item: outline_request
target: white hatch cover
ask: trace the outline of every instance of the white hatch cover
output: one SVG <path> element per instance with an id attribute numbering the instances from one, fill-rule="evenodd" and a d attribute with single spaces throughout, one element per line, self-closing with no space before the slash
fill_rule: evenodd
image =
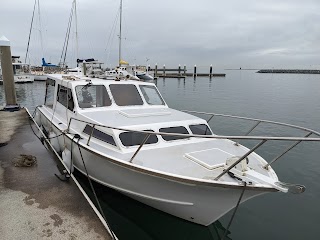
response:
<path id="1" fill-rule="evenodd" d="M 213 149 L 209 149 L 187 153 L 184 155 L 191 160 L 201 165 L 206 168 L 211 170 L 217 168 L 222 167 L 226 164 L 226 160 L 234 155 L 217 148 L 211 148 Z"/>

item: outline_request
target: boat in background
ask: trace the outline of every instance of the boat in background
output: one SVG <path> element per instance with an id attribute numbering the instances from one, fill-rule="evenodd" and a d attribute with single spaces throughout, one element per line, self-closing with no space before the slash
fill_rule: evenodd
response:
<path id="1" fill-rule="evenodd" d="M 12 56 L 12 61 L 14 77 L 14 82 L 17 83 L 30 83 L 34 82 L 34 76 L 31 72 L 30 64 L 20 62 L 20 56 Z M 0 75 L 0 82 L 2 82 L 2 72 Z M 1 71 L 1 66 L 0 69 Z"/>
<path id="2" fill-rule="evenodd" d="M 136 75 L 135 77 L 135 72 L 133 68 L 128 65 L 127 66 L 123 66 L 117 67 L 111 70 L 105 71 L 105 79 L 112 80 L 116 80 L 114 79 L 121 80 L 139 80 L 139 79 Z"/>
<path id="3" fill-rule="evenodd" d="M 100 78 L 104 77 L 105 70 L 103 66 L 105 64 L 104 63 L 94 59 L 95 58 L 90 58 L 86 59 L 77 59 L 77 66 L 74 68 L 68 68 L 66 71 L 66 73 L 70 74 L 79 75 L 84 75 L 90 77 L 95 77 Z M 85 67 L 85 73 L 84 70 L 84 65 Z"/>
<path id="4" fill-rule="evenodd" d="M 135 75 L 141 80 L 146 81 L 150 81 L 155 79 L 148 73 L 148 67 L 144 66 L 136 66 L 135 69 Z"/>

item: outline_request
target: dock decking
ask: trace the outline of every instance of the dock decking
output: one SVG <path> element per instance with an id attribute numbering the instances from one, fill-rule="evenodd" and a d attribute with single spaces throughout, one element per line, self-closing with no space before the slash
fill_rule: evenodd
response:
<path id="1" fill-rule="evenodd" d="M 59 174 L 54 157 L 41 143 L 32 132 L 29 123 L 29 116 L 24 108 L 16 112 L 10 112 L 0 111 L 0 223 L 0 239 L 40 239 L 44 238 L 53 239 L 112 239 L 109 233 L 97 216 L 76 185 L 71 179 L 67 182 L 60 181 L 54 174 Z M 37 160 L 37 164 L 30 167 L 16 167 L 14 163 L 21 153 L 35 156 Z"/>

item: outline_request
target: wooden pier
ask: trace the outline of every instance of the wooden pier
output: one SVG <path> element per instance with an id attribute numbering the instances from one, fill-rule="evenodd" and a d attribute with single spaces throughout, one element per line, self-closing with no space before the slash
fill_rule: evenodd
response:
<path id="1" fill-rule="evenodd" d="M 148 71 L 153 72 L 154 77 L 157 78 L 181 78 L 192 77 L 196 78 L 197 77 L 225 77 L 226 73 L 214 73 L 213 71 L 212 64 L 209 68 L 207 73 L 199 73 L 197 70 L 197 66 L 195 65 L 192 72 L 187 72 L 187 69 L 185 65 L 184 65 L 183 69 L 179 64 L 178 68 L 167 68 L 164 64 L 162 69 L 157 67 L 159 66 L 155 65 L 154 69 L 149 67 Z"/>

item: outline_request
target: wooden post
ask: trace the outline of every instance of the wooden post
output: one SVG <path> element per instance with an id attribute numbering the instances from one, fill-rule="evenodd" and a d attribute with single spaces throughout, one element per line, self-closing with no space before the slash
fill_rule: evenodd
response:
<path id="1" fill-rule="evenodd" d="M 6 105 L 5 109 L 10 111 L 19 110 L 19 106 L 17 103 L 13 72 L 12 59 L 10 45 L 10 41 L 6 38 L 3 35 L 0 39 L 0 49 L 1 61 L 2 77 L 5 93 Z"/>
<path id="2" fill-rule="evenodd" d="M 87 75 L 86 62 L 81 63 L 83 64 L 83 76 L 86 76 Z"/>
<path id="3" fill-rule="evenodd" d="M 212 63 L 210 66 L 209 75 L 211 79 L 212 76 Z"/>
<path id="4" fill-rule="evenodd" d="M 181 75 L 181 65 L 179 64 L 178 69 L 178 73 L 180 77 Z"/>
<path id="5" fill-rule="evenodd" d="M 163 75 L 165 76 L 166 75 L 165 70 L 165 63 L 163 66 Z"/>
<path id="6" fill-rule="evenodd" d="M 194 71 L 193 76 L 195 79 L 196 75 L 197 69 L 195 64 L 194 66 Z"/>
<path id="7" fill-rule="evenodd" d="M 186 74 L 186 65 L 184 65 L 184 77 Z"/>
<path id="8" fill-rule="evenodd" d="M 157 67 L 158 69 L 157 64 L 156 62 L 154 72 L 154 77 L 157 77 Z"/>

